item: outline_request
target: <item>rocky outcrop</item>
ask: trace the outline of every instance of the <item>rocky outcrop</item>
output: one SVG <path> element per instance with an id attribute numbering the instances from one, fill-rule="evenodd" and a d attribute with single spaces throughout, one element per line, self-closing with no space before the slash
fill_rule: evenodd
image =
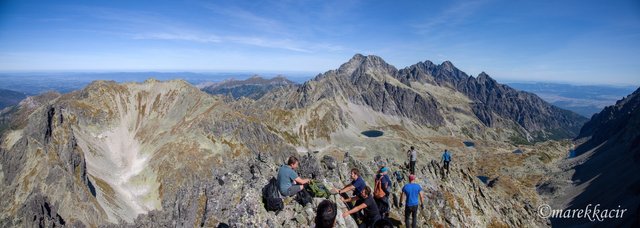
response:
<path id="1" fill-rule="evenodd" d="M 67 222 L 56 212 L 59 210 L 56 206 L 52 205 L 48 202 L 48 199 L 37 192 L 33 192 L 28 198 L 22 206 L 20 210 L 19 215 L 25 222 L 23 225 L 30 227 L 63 227 L 67 225 Z M 81 223 L 75 225 L 83 226 Z"/>
<path id="2" fill-rule="evenodd" d="M 56 92 L 48 92 L 35 96 L 29 96 L 24 99 L 17 105 L 5 108 L 0 111 L 0 135 L 4 134 L 7 130 L 15 130 L 24 128 L 27 123 L 28 116 L 38 108 L 43 105 L 59 97 L 61 95 Z"/>
<path id="3" fill-rule="evenodd" d="M 65 119 L 64 105 L 54 103 L 50 101 L 37 108 L 31 107 L 32 103 L 24 103 L 18 108 L 19 112 L 27 112 L 33 110 L 26 125 L 23 129 L 13 130 L 7 133 L 8 138 L 17 137 L 13 143 L 1 145 L 0 149 L 3 178 L 2 183 L 3 189 L 0 193 L 4 199 L 0 204 L 2 212 L 1 218 L 9 223 L 18 226 L 26 225 L 41 226 L 81 225 L 85 223 L 94 223 L 104 218 L 102 209 L 97 206 L 95 185 L 90 179 L 84 153 L 79 147 L 73 129 L 73 119 Z M 22 209 L 18 212 L 6 211 L 17 205 L 21 205 Z M 76 212 L 68 208 L 85 208 Z"/>

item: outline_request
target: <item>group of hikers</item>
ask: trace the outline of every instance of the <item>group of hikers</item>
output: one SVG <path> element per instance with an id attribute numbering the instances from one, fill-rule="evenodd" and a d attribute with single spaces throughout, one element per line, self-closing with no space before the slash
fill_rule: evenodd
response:
<path id="1" fill-rule="evenodd" d="M 394 227 L 388 219 L 391 206 L 389 202 L 392 183 L 388 173 L 390 169 L 382 162 L 375 177 L 375 184 L 373 189 L 367 185 L 358 169 L 354 168 L 350 170 L 351 183 L 342 188 L 329 190 L 332 195 L 336 194 L 341 196 L 340 200 L 346 204 L 348 210 L 340 214 L 344 218 L 352 215 L 360 227 Z M 399 202 L 399 207 L 405 206 L 404 214 L 406 227 L 416 227 L 418 208 L 424 209 L 425 196 L 420 185 L 415 183 L 416 179 L 415 170 L 417 158 L 417 152 L 412 145 L 407 153 L 409 162 L 409 183 L 403 186 Z M 279 194 L 287 198 L 293 196 L 304 190 L 306 185 L 310 184 L 312 180 L 300 177 L 295 170 L 299 167 L 300 163 L 296 156 L 291 156 L 286 163 L 279 168 L 277 179 Z M 336 203 L 327 198 L 317 205 L 315 221 L 315 228 L 335 227 L 338 211 Z M 449 151 L 445 150 L 442 155 L 443 168 L 448 176 L 450 163 L 452 157 Z M 351 197 L 346 193 L 352 192 Z M 396 171 L 396 175 L 401 174 Z"/>

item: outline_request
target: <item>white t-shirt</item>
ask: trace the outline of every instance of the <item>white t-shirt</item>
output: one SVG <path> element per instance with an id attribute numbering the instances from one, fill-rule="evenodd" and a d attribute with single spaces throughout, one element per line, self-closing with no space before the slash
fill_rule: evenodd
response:
<path id="1" fill-rule="evenodd" d="M 412 161 L 416 161 L 417 159 L 417 154 L 416 150 L 411 150 L 410 153 L 410 160 Z"/>

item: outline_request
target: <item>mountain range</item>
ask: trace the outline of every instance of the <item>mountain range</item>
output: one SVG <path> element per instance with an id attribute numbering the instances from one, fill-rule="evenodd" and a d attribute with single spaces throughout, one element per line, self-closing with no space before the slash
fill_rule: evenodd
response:
<path id="1" fill-rule="evenodd" d="M 244 97 L 251 99 L 258 99 L 260 98 L 270 91 L 283 87 L 292 86 L 296 84 L 282 76 L 277 76 L 270 79 L 265 79 L 256 75 L 244 80 L 236 80 L 232 79 L 223 81 L 218 83 L 207 83 L 200 89 L 210 94 L 230 95 L 232 98 L 237 99 Z"/>
<path id="2" fill-rule="evenodd" d="M 113 81 L 94 81 L 83 89 L 64 94 L 51 93 L 27 98 L 14 109 L 0 114 L 9 127 L 1 132 L 0 149 L 0 197 L 7 199 L 0 202 L 0 226 L 192 226 L 214 227 L 223 223 L 233 226 L 262 227 L 309 227 L 319 198 L 309 207 L 288 203 L 282 213 L 266 212 L 260 198 L 261 189 L 290 155 L 297 155 L 302 162 L 299 172 L 302 177 L 313 177 L 330 187 L 339 187 L 348 182 L 348 171 L 354 167 L 359 168 L 367 182 L 372 185 L 377 163 L 384 162 L 393 170 L 406 175 L 405 158 L 409 145 L 419 150 L 418 177 L 430 200 L 419 216 L 423 226 L 548 226 L 552 221 L 537 216 L 536 207 L 546 201 L 537 191 L 540 184 L 551 181 L 548 172 L 561 172 L 557 165 L 565 160 L 573 138 L 579 135 L 599 140 L 598 122 L 609 120 L 611 115 L 595 118 L 580 130 L 588 119 L 549 104 L 533 94 L 516 90 L 498 83 L 484 72 L 475 77 L 466 74 L 447 61 L 437 65 L 427 60 L 399 70 L 378 56 L 357 54 L 344 64 L 301 84 L 294 84 L 279 78 L 268 81 L 257 78 L 241 81 L 229 81 L 199 89 L 182 80 L 160 81 L 150 79 L 141 83 L 117 83 Z M 439 155 L 444 148 L 452 151 L 455 158 L 450 176 L 440 173 Z M 345 228 L 354 225 L 353 219 L 338 218 L 338 225 Z M 380 137 L 367 137 L 361 133 L 368 130 L 384 132 Z M 394 181 L 397 186 L 393 191 L 396 199 L 406 179 Z M 394 206 L 391 217 L 398 222 L 403 211 Z M 488 178 L 488 183 L 483 183 L 477 176 Z M 339 210 L 346 206 L 338 201 Z M 464 143 L 474 141 L 471 147 Z"/>

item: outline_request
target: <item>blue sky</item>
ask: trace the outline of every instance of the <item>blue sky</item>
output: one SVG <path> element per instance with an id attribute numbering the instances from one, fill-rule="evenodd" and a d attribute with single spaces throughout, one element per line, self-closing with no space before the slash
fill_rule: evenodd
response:
<path id="1" fill-rule="evenodd" d="M 448 59 L 465 72 L 474 75 L 484 71 L 500 81 L 552 81 L 585 84 L 615 84 L 640 85 L 640 1 L 491 1 L 281 1 L 275 2 L 257 1 L 47 1 L 0 0 L 0 71 L 223 71 L 304 71 L 312 75 L 336 68 L 356 53 L 379 55 L 399 69 L 426 60 L 438 63 Z"/>

